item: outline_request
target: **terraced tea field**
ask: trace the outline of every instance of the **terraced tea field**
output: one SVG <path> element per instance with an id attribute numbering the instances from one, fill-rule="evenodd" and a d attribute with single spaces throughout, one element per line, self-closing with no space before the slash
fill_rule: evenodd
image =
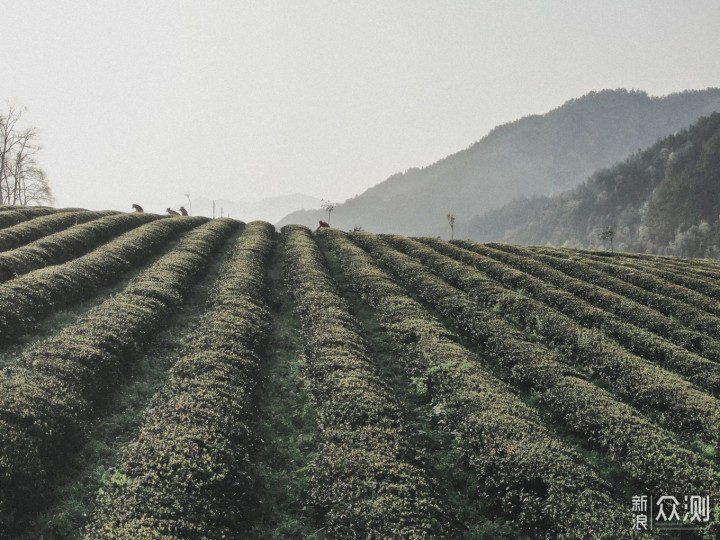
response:
<path id="1" fill-rule="evenodd" d="M 454 539 L 719 538 L 720 532 L 720 262 L 406 237 L 288 226 L 277 232 L 269 223 L 62 209 L 0 207 L 0 538 L 169 538 Z"/>

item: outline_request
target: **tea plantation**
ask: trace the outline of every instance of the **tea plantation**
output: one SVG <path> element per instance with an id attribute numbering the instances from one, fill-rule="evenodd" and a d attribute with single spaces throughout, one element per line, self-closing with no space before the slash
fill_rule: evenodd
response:
<path id="1" fill-rule="evenodd" d="M 279 231 L 266 222 L 7 206 L 0 208 L 0 538 L 175 539 L 396 539 L 525 539 L 720 538 L 720 261 L 454 241 L 288 226 Z"/>

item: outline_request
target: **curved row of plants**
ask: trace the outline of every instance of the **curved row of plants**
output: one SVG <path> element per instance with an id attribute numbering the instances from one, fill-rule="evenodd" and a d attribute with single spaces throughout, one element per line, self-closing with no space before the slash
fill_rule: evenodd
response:
<path id="1" fill-rule="evenodd" d="M 680 286 L 675 285 L 636 269 L 628 271 L 620 265 L 583 259 L 576 259 L 571 261 L 548 257 L 551 261 L 557 260 L 565 272 L 601 287 L 605 288 L 657 311 L 668 317 L 675 318 L 690 328 L 713 335 L 720 335 L 720 306 L 717 301 Z M 546 261 L 544 254 L 538 254 Z"/>
<path id="2" fill-rule="evenodd" d="M 304 377 L 316 404 L 323 441 L 319 454 L 310 467 L 311 484 L 310 499 L 324 514 L 328 536 L 332 538 L 441 538 L 445 512 L 440 506 L 418 457 L 418 453 L 409 442 L 399 403 L 379 376 L 369 348 L 362 335 L 359 322 L 350 314 L 348 304 L 338 292 L 312 236 L 307 228 L 295 225 L 282 228 L 287 254 L 285 276 L 299 313 L 306 338 Z"/>
<path id="3" fill-rule="evenodd" d="M 662 342 L 657 337 L 634 328 L 564 292 L 502 263 L 433 239 L 423 239 L 424 243 L 433 247 L 436 251 L 409 239 L 391 238 L 390 243 L 429 265 L 444 278 L 470 295 L 484 305 L 500 309 L 520 326 L 538 334 L 550 348 L 559 348 L 563 356 L 575 365 L 582 365 L 623 399 L 649 414 L 659 414 L 670 427 L 706 442 L 716 444 L 720 441 L 720 401 L 699 390 L 697 386 L 718 394 L 720 390 L 720 365 L 676 347 L 668 352 L 680 353 L 667 357 L 653 358 Z M 635 340 L 647 346 L 643 350 L 649 359 L 670 369 L 672 373 L 625 350 L 621 343 Z M 678 377 L 678 373 L 690 379 L 696 386 Z M 526 294 L 518 295 L 513 290 L 521 290 Z M 621 342 L 614 341 L 615 334 L 619 335 Z M 469 263 L 463 264 L 454 259 Z"/>
<path id="4" fill-rule="evenodd" d="M 76 211 L 58 212 L 32 219 L 4 229 L 0 230 L 0 252 L 17 248 L 41 238 L 79 224 L 98 219 L 105 216 L 117 214 L 113 211 Z"/>
<path id="5" fill-rule="evenodd" d="M 606 257 L 582 254 L 582 260 L 605 263 L 611 260 L 614 264 L 599 265 L 601 269 L 611 272 L 618 277 L 631 278 L 630 274 L 639 271 L 648 276 L 660 278 L 667 282 L 700 294 L 692 296 L 694 305 L 700 305 L 704 310 L 720 315 L 720 308 L 715 301 L 720 300 L 720 286 L 717 285 L 717 281 L 720 276 L 720 270 L 711 275 L 693 275 L 688 267 L 678 268 L 665 261 L 649 261 L 642 259 L 634 259 L 620 256 L 610 260 Z M 568 250 L 553 250 L 544 248 L 540 253 L 557 257 L 566 258 L 580 256 Z M 618 269 L 614 269 L 617 265 Z"/>
<path id="6" fill-rule="evenodd" d="M 0 229 L 13 226 L 25 221 L 38 217 L 70 210 L 68 209 L 56 209 L 48 207 L 29 207 L 7 206 L 8 205 L 0 207 Z"/>
<path id="7" fill-rule="evenodd" d="M 665 264 L 662 266 L 666 266 L 671 270 L 677 273 L 680 273 L 696 277 L 707 280 L 717 280 L 720 276 L 720 268 L 690 263 L 683 265 L 677 265 Z"/>
<path id="8" fill-rule="evenodd" d="M 71 227 L 67 229 L 47 236 L 21 247 L 0 253 L 0 281 L 6 281 L 12 278 L 46 266 L 59 264 L 73 259 L 129 230 L 159 219 L 160 215 L 145 213 L 121 213 L 102 217 L 92 221 Z"/>
<path id="9" fill-rule="evenodd" d="M 621 259 L 639 263 L 661 267 L 677 273 L 683 273 L 705 278 L 716 279 L 720 276 L 720 261 L 713 259 L 700 259 L 696 258 L 690 259 L 685 259 L 674 257 L 660 257 L 649 259 L 642 257 L 636 257 L 635 254 L 623 254 Z M 592 252 L 581 254 L 584 256 L 592 255 Z"/>
<path id="10" fill-rule="evenodd" d="M 492 247 L 467 241 L 452 241 L 455 245 L 500 261 L 569 292 L 597 307 L 616 315 L 625 321 L 659 335 L 688 350 L 714 361 L 720 360 L 720 342 L 708 335 L 688 328 L 682 324 L 665 316 L 655 310 L 614 292 L 588 282 L 571 274 L 584 275 L 584 269 L 575 272 L 572 268 L 575 261 L 561 261 L 555 258 L 539 255 L 522 247 L 499 244 Z"/>
<path id="11" fill-rule="evenodd" d="M 14 211 L 23 212 L 27 210 L 34 214 L 37 210 L 44 211 L 54 212 L 63 211 L 67 209 L 50 207 L 46 206 L 29 206 L 6 204 L 0 204 L 0 212 Z M 71 209 L 75 211 L 75 208 Z"/>
<path id="12" fill-rule="evenodd" d="M 682 287 L 693 290 L 701 294 L 712 298 L 716 300 L 720 300 L 720 286 L 717 285 L 720 278 L 720 271 L 710 274 L 705 275 L 691 272 L 685 269 L 673 268 L 668 265 L 664 265 L 653 263 L 647 263 L 643 261 L 629 261 L 624 263 L 627 267 L 639 269 L 647 273 L 657 276 Z"/>
<path id="13" fill-rule="evenodd" d="M 583 260 L 584 264 L 592 268 L 648 291 L 651 295 L 656 294 L 670 299 L 665 307 L 660 311 L 669 316 L 677 316 L 680 320 L 684 317 L 693 322 L 686 323 L 695 328 L 703 321 L 699 318 L 702 311 L 713 315 L 715 320 L 709 323 L 707 327 L 699 327 L 701 331 L 713 332 L 717 324 L 717 317 L 720 313 L 720 305 L 716 300 L 689 288 L 677 284 L 652 274 L 641 267 L 626 268 L 622 265 L 610 264 L 606 261 Z"/>
<path id="14" fill-rule="evenodd" d="M 561 356 L 538 343 L 528 341 L 524 334 L 493 311 L 492 306 L 482 308 L 475 300 L 431 273 L 421 262 L 392 248 L 373 235 L 353 235 L 353 239 L 368 250 L 374 258 L 392 270 L 397 277 L 407 283 L 429 304 L 453 322 L 464 334 L 490 352 L 494 361 L 509 370 L 511 382 L 527 385 L 539 392 L 541 401 L 556 417 L 593 444 L 601 448 L 617 461 L 636 482 L 649 488 L 673 492 L 698 489 L 704 492 L 716 492 L 720 483 L 720 473 L 698 456 L 682 447 L 672 435 L 646 419 L 631 407 L 617 400 L 608 392 L 583 380 L 575 370 L 564 362 Z M 498 299 L 497 290 L 478 290 L 473 296 L 489 295 Z M 509 299 L 514 294 L 507 290 L 504 295 Z M 718 437 L 716 432 L 708 437 Z"/>
<path id="15" fill-rule="evenodd" d="M 594 470 L 545 426 L 535 410 L 524 403 L 510 387 L 494 376 L 478 357 L 457 343 L 455 336 L 373 262 L 372 258 L 338 231 L 321 231 L 324 244 L 336 255 L 346 279 L 375 309 L 387 330 L 401 347 L 401 358 L 409 375 L 426 389 L 441 423 L 456 435 L 466 454 L 469 464 L 478 476 L 481 492 L 477 495 L 484 509 L 494 516 L 505 516 L 535 538 L 575 538 L 579 529 L 589 538 L 617 538 L 626 534 L 629 525 L 606 485 Z M 554 366 L 537 365 L 537 371 L 553 377 Z"/>
<path id="16" fill-rule="evenodd" d="M 0 372 L 0 537 L 4 527 L 11 526 L 15 511 L 22 515 L 34 507 L 42 496 L 42 488 L 55 463 L 61 462 L 66 453 L 82 440 L 84 431 L 95 414 L 95 406 L 107 393 L 117 390 L 118 381 L 130 367 L 134 356 L 170 318 L 223 242 L 236 227 L 238 222 L 214 220 L 188 233 L 174 249 L 151 265 L 135 278 L 119 293 L 89 311 L 85 317 L 66 327 L 56 335 L 33 345 L 24 351 L 14 364 Z"/>
<path id="17" fill-rule="evenodd" d="M 643 268 L 637 267 L 629 270 L 606 257 L 604 261 L 586 254 L 582 257 L 570 257 L 550 248 L 533 249 L 501 244 L 488 244 L 489 247 L 512 253 L 519 253 L 518 249 L 532 254 L 535 259 L 568 275 L 603 288 L 636 302 L 643 310 L 643 316 L 649 313 L 645 307 L 664 315 L 669 319 L 676 319 L 689 329 L 715 336 L 720 333 L 720 309 L 715 301 L 707 296 L 648 273 Z M 651 262 L 647 260 L 638 260 L 635 262 L 648 267 L 673 268 L 674 259 Z M 694 272 L 695 260 L 691 260 L 674 270 L 687 275 Z M 720 267 L 706 275 L 720 278 Z M 714 338 L 714 343 L 707 349 L 717 352 L 719 342 Z"/>
<path id="18" fill-rule="evenodd" d="M 679 387 L 677 381 L 671 379 L 659 385 L 650 383 L 654 380 L 664 380 L 663 372 L 656 372 L 645 379 L 643 374 L 652 369 L 636 355 L 682 376 L 693 384 L 718 396 L 720 392 L 720 364 L 710 361 L 641 328 L 636 327 L 572 294 L 502 262 L 436 239 L 421 239 L 423 243 L 451 259 L 447 260 L 432 258 L 443 266 L 443 277 L 469 293 L 475 294 L 475 289 L 481 288 L 483 295 L 477 299 L 485 304 L 495 301 L 498 294 L 502 297 L 507 291 L 482 275 L 488 276 L 510 289 L 523 291 L 528 297 L 509 297 L 518 307 L 508 307 L 509 312 L 547 337 L 552 343 L 564 346 L 568 354 L 579 357 L 577 361 L 582 362 L 599 362 L 616 371 L 616 377 L 630 377 L 626 382 L 639 381 L 638 385 L 625 387 L 629 396 L 635 396 L 652 410 L 657 406 L 667 411 L 682 425 L 693 430 L 698 428 L 717 437 L 717 431 L 705 425 L 705 417 L 698 417 L 696 407 L 674 410 Z M 431 253 L 417 251 L 423 254 L 423 260 L 431 257 Z M 468 268 L 477 269 L 481 274 L 469 273 Z M 468 266 L 453 265 L 451 261 L 458 261 Z M 559 318 L 557 312 L 563 313 L 568 319 Z M 543 303 L 534 304 L 531 298 Z M 668 387 L 674 391 L 666 394 Z"/>
<path id="19" fill-rule="evenodd" d="M 673 256 L 667 256 L 642 253 L 620 252 L 617 253 L 578 248 L 549 248 L 546 246 L 527 246 L 530 250 L 542 253 L 549 249 L 566 252 L 565 257 L 569 254 L 581 256 L 595 256 L 615 259 L 619 258 L 658 264 L 679 269 L 684 269 L 693 271 L 702 269 L 711 272 L 716 272 L 720 271 L 720 262 L 715 259 L 692 258 Z"/>
<path id="20" fill-rule="evenodd" d="M 186 339 L 178 361 L 171 369 L 169 379 L 147 408 L 138 438 L 123 451 L 115 471 L 100 489 L 95 513 L 86 531 L 86 538 L 243 538 L 242 522 L 247 518 L 247 500 L 253 481 L 249 471 L 249 448 L 257 441 L 252 424 L 255 413 L 253 398 L 259 375 L 258 349 L 267 338 L 270 326 L 266 266 L 274 244 L 274 228 L 268 223 L 253 221 L 236 241 L 210 292 L 204 313 L 192 334 Z"/>
<path id="21" fill-rule="evenodd" d="M 147 261 L 172 239 L 194 227 L 206 222 L 207 218 L 189 218 L 170 218 L 154 221 L 126 233 L 83 256 L 62 264 L 37 270 L 0 284 L 0 341 L 13 338 L 29 330 L 42 317 L 62 307 L 90 297 L 101 288 L 106 287 L 130 269 Z"/>

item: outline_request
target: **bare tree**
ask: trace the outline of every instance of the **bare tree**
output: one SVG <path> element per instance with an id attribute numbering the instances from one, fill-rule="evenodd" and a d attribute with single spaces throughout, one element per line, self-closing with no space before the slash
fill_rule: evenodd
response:
<path id="1" fill-rule="evenodd" d="M 454 225 L 456 220 L 456 216 L 452 213 L 448 213 L 447 215 L 447 219 L 449 224 L 451 228 L 451 240 L 454 239 Z"/>
<path id="2" fill-rule="evenodd" d="M 35 127 L 23 128 L 20 125 L 24 109 L 10 104 L 6 113 L 0 113 L 0 204 L 15 205 L 22 205 L 48 203 L 52 203 L 52 195 L 45 172 L 39 167 L 36 158 L 41 149 L 38 140 L 38 131 Z"/>
<path id="3" fill-rule="evenodd" d="M 328 220 L 327 222 L 329 225 L 330 221 L 330 216 L 333 211 L 334 211 L 336 204 L 331 202 L 327 200 L 322 199 L 322 201 L 321 208 L 328 213 Z"/>
<path id="4" fill-rule="evenodd" d="M 615 234 L 615 230 L 614 227 L 608 227 L 601 232 L 600 232 L 599 236 L 601 240 L 610 242 L 611 253 L 614 253 L 613 242 Z"/>

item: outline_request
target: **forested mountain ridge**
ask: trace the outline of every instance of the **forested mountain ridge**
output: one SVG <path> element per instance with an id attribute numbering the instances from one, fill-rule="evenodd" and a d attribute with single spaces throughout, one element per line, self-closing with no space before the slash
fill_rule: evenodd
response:
<path id="1" fill-rule="evenodd" d="M 720 89 L 692 91 L 652 98 L 642 91 L 605 90 L 574 99 L 545 114 L 529 116 L 493 129 L 487 136 L 465 149 L 424 168 L 414 168 L 394 175 L 356 197 L 337 206 L 330 225 L 344 229 L 360 226 L 369 231 L 419 235 L 445 234 L 448 230 L 446 214 L 450 212 L 457 214 L 456 232 L 461 232 L 472 217 L 504 204 L 519 196 L 548 195 L 574 187 L 600 168 L 612 165 L 638 149 L 648 146 L 660 138 L 684 128 L 702 116 L 720 110 Z M 328 216 L 320 210 L 291 213 L 278 224 L 297 223 L 312 225 Z"/>
<path id="2" fill-rule="evenodd" d="M 488 241 L 598 248 L 605 246 L 598 232 L 613 227 L 615 247 L 622 250 L 699 257 L 720 257 L 720 114 L 715 113 L 700 120 L 687 129 L 663 139 L 645 151 L 638 152 L 616 166 L 598 171 L 584 183 L 569 192 L 553 197 L 537 197 L 521 199 L 489 212 L 470 223 L 467 232 L 472 238 Z"/>

